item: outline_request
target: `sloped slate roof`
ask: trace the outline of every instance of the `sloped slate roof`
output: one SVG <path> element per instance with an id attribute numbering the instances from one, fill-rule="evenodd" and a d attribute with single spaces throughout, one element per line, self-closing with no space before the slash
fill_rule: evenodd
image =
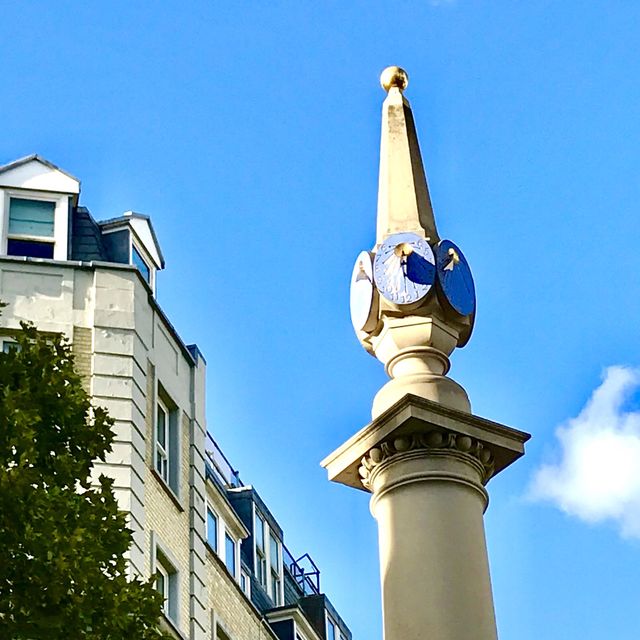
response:
<path id="1" fill-rule="evenodd" d="M 102 240 L 102 236 L 100 228 L 91 215 L 86 207 L 80 206 L 76 208 L 73 216 L 71 244 L 71 259 L 82 261 L 102 260 L 106 261 L 109 259 Z"/>

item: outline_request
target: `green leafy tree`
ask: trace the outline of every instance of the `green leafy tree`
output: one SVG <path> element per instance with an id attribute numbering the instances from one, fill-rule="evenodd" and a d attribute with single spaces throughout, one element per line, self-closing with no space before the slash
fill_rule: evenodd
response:
<path id="1" fill-rule="evenodd" d="M 163 600 L 151 582 L 128 578 L 124 555 L 133 540 L 125 524 L 125 516 L 118 509 L 112 488 L 113 480 L 102 475 L 94 485 L 88 480 L 93 461 L 105 459 L 113 440 L 112 421 L 103 409 L 92 406 L 75 369 L 70 347 L 62 337 L 44 338 L 33 326 L 23 325 L 15 349 L 0 354 L 0 638 L 10 640 L 54 640 L 60 638 L 111 640 L 135 639 L 148 640 L 169 637 L 157 629 Z"/>

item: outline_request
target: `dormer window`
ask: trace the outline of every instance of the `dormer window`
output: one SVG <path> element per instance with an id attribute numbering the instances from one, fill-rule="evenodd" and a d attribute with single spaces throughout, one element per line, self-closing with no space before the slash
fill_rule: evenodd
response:
<path id="1" fill-rule="evenodd" d="M 0 167 L 0 255 L 4 255 L 43 259 L 68 260 L 70 214 L 77 202 L 80 186 L 79 181 L 44 159 L 35 155 L 20 159 Z"/>
<path id="2" fill-rule="evenodd" d="M 69 204 L 69 197 L 64 194 L 45 193 L 28 190 L 9 189 L 0 187 L 4 197 L 0 197 L 0 217 L 1 225 L 0 254 L 22 257 L 67 260 Z"/>
<path id="3" fill-rule="evenodd" d="M 164 268 L 164 262 L 149 216 L 129 211 L 122 216 L 99 223 L 102 235 L 102 239 L 110 261 L 130 265 L 136 268 L 155 294 L 155 284 L 157 271 Z"/>
<path id="4" fill-rule="evenodd" d="M 166 265 L 149 216 L 127 210 L 122 216 L 97 223 L 84 206 L 79 205 L 80 184 L 78 180 L 41 157 L 32 155 L 0 167 L 0 256 L 12 256 L 26 258 L 115 263 L 136 269 L 155 295 L 156 273 Z"/>
<path id="5" fill-rule="evenodd" d="M 7 255 L 22 256 L 53 259 L 55 241 L 54 230 L 56 202 L 10 197 L 9 202 L 9 215 L 7 237 Z"/>
<path id="6" fill-rule="evenodd" d="M 151 279 L 151 275 L 152 271 L 149 265 L 135 245 L 132 245 L 132 262 L 134 266 L 136 266 L 148 284 L 152 285 Z"/>

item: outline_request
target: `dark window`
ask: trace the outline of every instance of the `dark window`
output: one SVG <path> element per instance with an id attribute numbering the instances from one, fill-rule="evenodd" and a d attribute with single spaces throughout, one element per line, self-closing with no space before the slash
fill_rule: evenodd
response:
<path id="1" fill-rule="evenodd" d="M 151 274 L 149 266 L 135 246 L 132 249 L 132 263 L 136 266 L 143 276 L 146 281 L 150 284 L 150 278 Z"/>
<path id="2" fill-rule="evenodd" d="M 220 625 L 216 625 L 216 640 L 230 640 L 230 638 L 224 630 L 222 629 Z"/>
<path id="3" fill-rule="evenodd" d="M 216 552 L 218 551 L 217 545 L 218 527 L 218 521 L 217 517 L 211 509 L 207 509 L 207 541 L 211 548 Z"/>
<path id="4" fill-rule="evenodd" d="M 157 395 L 154 441 L 155 451 L 154 467 L 159 475 L 172 490 L 176 496 L 180 497 L 179 476 L 180 449 L 179 440 L 179 411 L 176 405 L 159 384 Z"/>
<path id="5" fill-rule="evenodd" d="M 256 513 L 255 520 L 255 538 L 256 560 L 257 564 L 256 569 L 256 576 L 260 585 L 266 589 L 268 577 L 267 576 L 266 554 L 265 547 L 265 523 L 262 517 Z"/>
<path id="6" fill-rule="evenodd" d="M 18 343 L 12 340 L 3 340 L 2 343 L 2 352 L 5 353 L 15 352 L 20 351 L 21 347 Z"/>
<path id="7" fill-rule="evenodd" d="M 18 256 L 53 259 L 54 243 L 41 242 L 28 240 L 21 240 L 8 238 L 7 255 Z"/>
<path id="8" fill-rule="evenodd" d="M 235 569 L 236 565 L 235 558 L 235 549 L 236 549 L 234 540 L 227 534 L 225 534 L 225 563 L 230 573 L 235 577 L 236 573 Z"/>
<path id="9" fill-rule="evenodd" d="M 52 259 L 54 250 L 54 231 L 55 203 L 51 202 L 18 198 L 11 198 L 9 206 L 8 236 L 7 255 Z"/>
<path id="10" fill-rule="evenodd" d="M 164 598 L 162 609 L 163 613 L 169 617 L 174 623 L 177 619 L 178 605 L 178 575 L 176 569 L 158 549 L 156 551 L 156 559 L 155 588 Z"/>
<path id="11" fill-rule="evenodd" d="M 167 431 L 168 427 L 167 412 L 164 406 L 159 401 L 157 405 L 156 428 L 156 469 L 163 479 L 167 482 L 169 481 L 169 472 L 167 438 Z"/>

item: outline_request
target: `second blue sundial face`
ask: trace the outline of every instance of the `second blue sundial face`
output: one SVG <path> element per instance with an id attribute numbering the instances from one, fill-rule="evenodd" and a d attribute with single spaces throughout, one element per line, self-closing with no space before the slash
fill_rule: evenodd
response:
<path id="1" fill-rule="evenodd" d="M 427 241 L 416 234 L 407 232 L 394 234 L 386 238 L 378 250 L 374 262 L 374 276 L 375 284 L 382 296 L 391 302 L 400 305 L 416 303 L 424 298 L 429 292 L 435 281 L 435 260 L 433 252 Z"/>
<path id="2" fill-rule="evenodd" d="M 461 316 L 469 316 L 475 311 L 476 303 L 475 288 L 470 268 L 466 259 L 459 248 L 452 242 L 448 240 L 442 240 L 435 249 L 439 290 L 450 307 Z"/>

